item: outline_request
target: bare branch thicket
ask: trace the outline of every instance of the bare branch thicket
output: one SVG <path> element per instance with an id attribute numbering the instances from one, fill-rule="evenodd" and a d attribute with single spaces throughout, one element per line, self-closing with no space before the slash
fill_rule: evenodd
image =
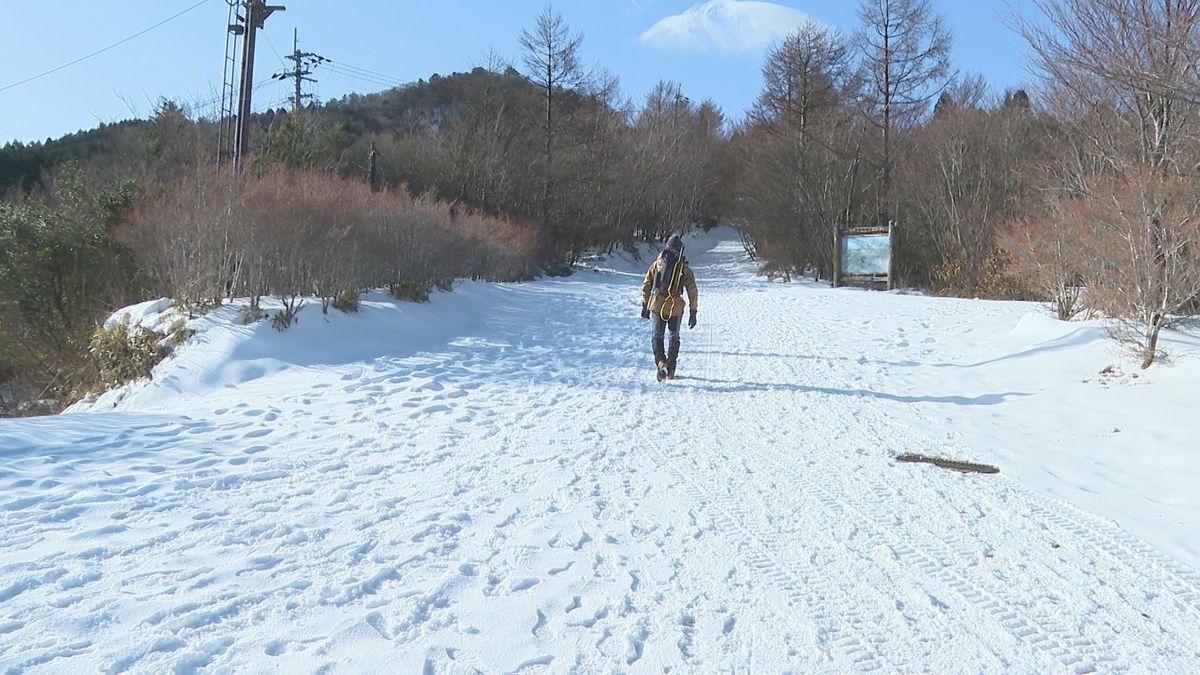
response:
<path id="1" fill-rule="evenodd" d="M 537 145 L 526 141 L 520 114 L 533 107 L 532 102 L 526 102 L 522 79 L 508 74 L 508 65 L 494 53 L 489 55 L 486 67 L 476 68 L 470 75 L 470 85 L 466 88 L 460 114 L 444 132 L 451 161 L 452 172 L 450 188 L 442 195 L 456 203 L 465 202 L 475 207 L 494 212 L 526 208 L 523 203 L 533 203 L 533 196 L 522 196 L 520 173 L 511 169 L 522 165 L 529 166 L 537 156 L 529 147 Z"/>
<path id="2" fill-rule="evenodd" d="M 561 226 L 559 233 L 568 262 L 574 262 L 589 245 L 603 245 L 611 241 L 628 239 L 628 234 L 623 231 L 627 216 L 627 203 L 630 181 L 636 178 L 627 174 L 629 148 L 625 144 L 624 126 L 626 122 L 614 99 L 616 94 L 616 78 L 609 73 L 597 78 L 593 76 L 585 89 L 570 92 L 564 99 L 556 161 L 556 172 L 560 187 L 555 206 Z"/>
<path id="3" fill-rule="evenodd" d="M 1020 279 L 1012 277 L 996 238 L 1000 229 L 1029 208 L 1026 203 L 1032 192 L 1033 167 L 1045 153 L 1045 121 L 1016 98 L 986 108 L 982 103 L 986 87 L 980 79 L 970 78 L 943 93 L 932 118 L 914 133 L 910 152 L 897 164 L 903 168 L 897 180 L 908 217 L 904 224 L 905 259 L 910 269 L 926 271 L 934 288 L 944 292 L 984 297 L 1015 297 L 1021 294 Z"/>
<path id="4" fill-rule="evenodd" d="M 313 286 L 314 266 L 325 264 L 332 254 L 326 251 L 321 258 L 314 258 L 311 243 L 321 225 L 312 212 L 312 199 L 297 174 L 284 173 L 278 170 L 257 181 L 243 185 L 240 194 L 247 203 L 257 205 L 256 219 L 248 225 L 262 229 L 264 238 L 269 242 L 265 267 L 273 295 L 278 296 L 284 306 L 282 326 L 290 325 L 304 306 Z"/>
<path id="5" fill-rule="evenodd" d="M 1037 217 L 1020 217 L 1015 219 L 998 234 L 997 243 L 1008 255 L 1008 271 L 1046 298 L 1058 319 L 1065 321 L 1072 319 L 1082 311 L 1084 238 L 1085 233 L 1068 199 L 1060 197 L 1060 202 L 1050 206 Z"/>
<path id="6" fill-rule="evenodd" d="M 982 109 L 989 107 L 991 95 L 989 86 L 984 75 L 977 73 L 970 72 L 959 74 L 948 84 L 939 96 L 933 114 L 936 118 L 940 109 L 947 105 L 957 109 L 965 109 L 969 108 Z M 1004 101 L 1003 106 L 1018 106 L 1014 99 L 1009 98 Z M 1019 97 L 1023 95 L 1026 105 L 1029 98 L 1020 89 L 1012 94 Z M 1027 109 L 1029 105 L 1019 106 Z"/>
<path id="7" fill-rule="evenodd" d="M 534 231 L 520 222 L 495 218 L 461 206 L 453 208 L 430 197 L 411 198 L 404 190 L 373 192 L 365 182 L 348 180 L 311 170 L 299 171 L 277 169 L 260 177 L 246 178 L 234 194 L 222 182 L 188 178 L 148 202 L 129 219 L 126 237 L 160 291 L 192 307 L 225 295 L 247 297 L 255 308 L 263 295 L 276 295 L 283 300 L 287 325 L 308 299 L 316 295 L 325 311 L 336 297 L 374 287 L 432 287 L 459 276 L 496 280 L 528 277 L 536 259 Z M 231 274 L 234 265 L 225 260 L 237 260 L 237 274 Z"/>
<path id="8" fill-rule="evenodd" d="M 142 260 L 143 267 L 150 276 L 158 281 L 158 291 L 173 297 L 189 314 L 225 296 L 235 261 L 229 260 L 230 235 L 237 229 L 233 219 L 235 193 L 227 181 L 208 172 L 196 172 L 160 194 L 143 199 L 129 221 L 137 225 L 126 229 L 126 238 Z"/>
<path id="9" fill-rule="evenodd" d="M 1056 168 L 1060 191 L 1079 197 L 1072 205 L 1083 219 L 1088 255 L 1086 301 L 1108 313 L 1115 334 L 1128 342 L 1135 335 L 1145 368 L 1155 360 L 1160 329 L 1171 324 L 1171 314 L 1193 304 L 1200 291 L 1191 285 L 1199 263 L 1194 255 L 1194 193 L 1200 157 L 1200 79 L 1196 65 L 1200 57 L 1200 0 L 1036 0 L 1047 21 L 1044 25 L 1019 19 L 1014 23 L 1034 51 L 1050 110 L 1060 119 L 1070 150 Z"/>
<path id="10" fill-rule="evenodd" d="M 1115 338 L 1136 347 L 1145 369 L 1159 356 L 1158 344 L 1161 330 L 1177 323 L 1177 314 L 1200 294 L 1200 193 L 1194 181 L 1179 177 L 1163 177 L 1159 171 L 1147 167 L 1120 178 L 1100 177 L 1093 183 L 1090 197 L 1076 202 L 1079 223 L 1086 228 L 1085 251 L 1088 302 L 1115 320 L 1112 327 Z"/>
<path id="11" fill-rule="evenodd" d="M 635 224 L 641 238 L 650 241 L 659 240 L 676 225 L 676 221 L 680 216 L 680 205 L 674 200 L 675 192 L 670 183 L 686 171 L 689 150 L 686 146 L 686 126 L 693 114 L 693 107 L 676 82 L 660 81 L 647 95 L 641 109 L 635 113 L 630 134 L 630 146 L 632 158 L 631 172 L 639 178 L 631 186 Z"/>
<path id="12" fill-rule="evenodd" d="M 1177 173 L 1193 172 L 1196 162 L 1197 104 L 1200 100 L 1200 74 L 1195 66 L 1200 55 L 1200 0 L 1034 0 L 1046 20 L 1045 24 L 1018 17 L 1014 26 L 1032 47 L 1042 81 L 1062 107 L 1078 111 L 1081 124 L 1069 124 L 1081 144 L 1086 144 L 1111 163 L 1113 171 L 1121 171 L 1131 162 L 1157 167 L 1164 164 Z M 1087 112 L 1111 109 L 1113 114 L 1101 115 L 1102 125 L 1087 124 Z M 1126 147 L 1130 139 L 1136 141 L 1136 155 L 1130 156 Z"/>
<path id="13" fill-rule="evenodd" d="M 691 128 L 691 151 L 686 157 L 692 169 L 686 185 L 688 193 L 686 201 L 692 210 L 691 220 L 696 221 L 698 217 L 707 216 L 711 225 L 719 221 L 721 212 L 727 205 L 722 202 L 722 190 L 720 186 L 725 179 L 722 163 L 722 150 L 728 138 L 726 116 L 719 106 L 711 100 L 704 100 L 697 109 L 695 119 Z"/>
<path id="14" fill-rule="evenodd" d="M 715 190 L 720 179 L 716 160 L 723 137 L 724 116 L 710 100 L 696 105 L 685 96 L 677 82 L 660 81 L 648 95 L 641 109 L 636 112 L 628 138 L 632 177 L 628 180 L 628 202 L 634 205 L 633 224 L 639 239 L 648 241 L 657 240 L 693 224 L 700 216 L 716 211 Z"/>

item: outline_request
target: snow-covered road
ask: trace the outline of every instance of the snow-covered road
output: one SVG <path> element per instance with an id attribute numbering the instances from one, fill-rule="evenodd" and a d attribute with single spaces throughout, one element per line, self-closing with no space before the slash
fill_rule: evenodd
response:
<path id="1" fill-rule="evenodd" d="M 1101 329 L 1045 328 L 1027 307 L 767 283 L 755 277 L 737 242 L 709 236 L 690 243 L 701 292 L 700 326 L 686 334 L 678 381 L 654 383 L 646 323 L 636 316 L 640 273 L 631 265 L 520 285 L 469 284 L 420 308 L 374 296 L 359 315 L 322 320 L 312 307 L 289 332 L 235 325 L 228 307 L 199 322 L 200 334 L 147 385 L 99 411 L 0 424 L 0 671 L 429 672 L 797 671 L 802 672 L 1195 672 L 1200 662 L 1200 576 L 1179 560 L 1194 552 L 1194 538 L 1145 544 L 1110 521 L 1052 496 L 1071 492 L 1046 485 L 1056 460 L 1028 459 L 1029 445 L 1064 435 L 1079 438 L 1090 415 L 1063 420 L 1070 392 L 1043 384 L 1074 363 L 1058 352 L 1103 349 Z M 1001 464 L 1001 475 L 962 474 L 893 460 L 906 451 Z M 1124 382 L 1091 398 L 1113 408 L 1146 392 Z M 1163 513 L 1194 527 L 1194 504 L 1177 497 Z M 1126 527 L 1137 527 L 1147 511 L 1130 507 Z M 1095 499 L 1138 504 L 1137 494 Z"/>

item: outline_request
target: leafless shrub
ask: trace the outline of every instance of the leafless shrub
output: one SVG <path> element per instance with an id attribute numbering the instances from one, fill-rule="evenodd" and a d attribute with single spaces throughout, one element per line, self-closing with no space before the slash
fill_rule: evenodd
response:
<path id="1" fill-rule="evenodd" d="M 1083 229 L 1077 221 L 1075 211 L 1066 204 L 1056 204 L 1038 217 L 1027 216 L 1016 219 L 998 235 L 998 244 L 1009 256 L 1009 273 L 1040 292 L 1041 296 L 1047 299 L 1060 320 L 1070 320 L 1082 310 L 1082 279 Z"/>
<path id="2" fill-rule="evenodd" d="M 172 186 L 144 196 L 130 217 L 123 236 L 138 253 L 148 275 L 157 282 L 160 289 L 172 297 L 190 313 L 201 306 L 225 295 L 227 282 L 233 276 L 237 261 L 233 256 L 235 225 L 233 217 L 237 198 L 229 183 L 214 174 L 197 172 Z"/>
<path id="3" fill-rule="evenodd" d="M 366 184 L 318 172 L 280 169 L 242 181 L 234 189 L 214 178 L 191 177 L 147 200 L 128 222 L 128 241 L 143 260 L 160 289 L 193 308 L 207 299 L 232 295 L 248 297 L 253 316 L 264 294 L 280 296 L 285 309 L 272 320 L 277 329 L 292 324 L 309 297 L 317 297 L 324 312 L 338 300 L 372 287 L 418 287 L 427 289 L 458 276 L 503 281 L 530 277 L 536 268 L 537 234 L 523 223 L 447 206 L 428 197 L 411 198 L 404 189 L 374 193 Z"/>

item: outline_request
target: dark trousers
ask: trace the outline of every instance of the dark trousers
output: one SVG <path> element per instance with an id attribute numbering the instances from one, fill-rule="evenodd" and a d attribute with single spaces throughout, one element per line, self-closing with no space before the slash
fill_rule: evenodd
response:
<path id="1" fill-rule="evenodd" d="M 682 316 L 671 317 L 669 320 L 665 321 L 655 312 L 652 317 L 653 322 L 653 329 L 652 344 L 656 365 L 666 362 L 668 372 L 672 374 L 675 372 L 680 345 L 680 332 Z M 664 337 L 668 327 L 671 333 L 668 349 L 664 354 Z"/>

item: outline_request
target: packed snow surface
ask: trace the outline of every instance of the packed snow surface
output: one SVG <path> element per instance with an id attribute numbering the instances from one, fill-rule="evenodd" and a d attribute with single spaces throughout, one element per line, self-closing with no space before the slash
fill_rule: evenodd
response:
<path id="1" fill-rule="evenodd" d="M 1200 509 L 1195 381 L 1200 373 L 1200 343 L 1186 332 L 1167 336 L 1172 359 L 1141 373 L 1094 322 L 1057 323 L 1038 305 L 946 299 L 766 281 L 727 230 L 688 240 L 700 290 L 699 327 L 686 333 L 677 381 L 654 382 L 647 323 L 638 317 L 643 260 L 597 260 L 571 277 L 520 284 L 467 283 L 420 306 L 369 294 L 357 315 L 301 311 L 299 324 L 279 334 L 266 321 L 244 327 L 230 305 L 191 322 L 197 333 L 146 382 L 52 418 L 0 421 L 0 672 L 663 672 L 1134 672 L 1182 673 L 1200 670 Z M 997 465 L 998 475 L 965 474 L 894 460 L 906 451 Z M 131 321 L 150 324 L 163 305 L 129 311 Z"/>

